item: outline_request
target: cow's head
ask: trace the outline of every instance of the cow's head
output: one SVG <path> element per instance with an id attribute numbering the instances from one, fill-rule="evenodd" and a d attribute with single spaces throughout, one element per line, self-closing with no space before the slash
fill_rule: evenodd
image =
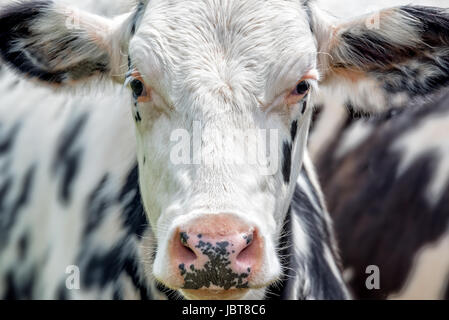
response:
<path id="1" fill-rule="evenodd" d="M 157 250 L 153 270 L 154 276 L 170 288 L 179 289 L 188 298 L 241 298 L 251 289 L 263 288 L 279 279 L 283 269 L 278 254 L 280 234 L 302 162 L 312 110 L 309 101 L 319 83 L 331 88 L 356 87 L 359 81 L 369 82 L 377 97 L 384 97 L 406 85 L 403 80 L 385 85 L 381 77 L 390 72 L 402 80 L 411 78 L 404 70 L 409 67 L 419 74 L 431 68 L 434 76 L 448 68 L 447 33 L 439 37 L 437 27 L 448 29 L 446 12 L 427 8 L 417 10 L 409 7 L 386 10 L 373 17 L 379 19 L 380 25 L 370 24 L 370 17 L 338 25 L 309 1 L 291 0 L 260 1 L 168 0 L 139 1 L 133 12 L 110 20 L 68 8 L 51 1 L 39 1 L 15 4 L 5 9 L 0 17 L 0 53 L 10 66 L 28 77 L 57 87 L 72 86 L 90 79 L 110 78 L 129 87 L 130 106 L 136 129 L 141 192 L 147 215 L 156 238 Z M 439 49 L 439 59 L 433 60 L 428 54 Z"/>

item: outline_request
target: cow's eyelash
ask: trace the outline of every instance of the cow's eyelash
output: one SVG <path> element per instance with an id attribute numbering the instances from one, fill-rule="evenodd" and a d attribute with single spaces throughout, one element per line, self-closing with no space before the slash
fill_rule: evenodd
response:
<path id="1" fill-rule="evenodd" d="M 133 75 L 133 73 L 136 71 L 132 70 L 134 71 L 128 71 L 125 76 L 125 80 L 123 86 L 125 88 L 129 87 L 131 82 L 136 79 Z"/>
<path id="2" fill-rule="evenodd" d="M 281 94 L 276 97 L 273 102 L 268 105 L 263 105 L 259 100 L 259 103 L 263 106 L 265 110 L 265 114 L 268 114 L 273 110 L 277 108 L 286 103 L 289 105 L 287 101 L 288 97 L 292 94 L 292 92 L 296 87 L 296 86 L 292 89 L 285 90 L 282 94 Z M 294 103 L 296 104 L 303 100 L 307 97 L 314 86 L 313 82 L 311 81 L 305 80 L 309 85 L 309 91 L 296 102 Z"/>
<path id="3" fill-rule="evenodd" d="M 310 93 L 313 87 L 313 81 L 311 81 L 307 79 L 301 79 L 301 80 L 297 82 L 293 88 L 291 88 L 284 93 L 283 98 L 283 102 L 288 106 L 293 106 L 298 104 L 306 98 Z"/>

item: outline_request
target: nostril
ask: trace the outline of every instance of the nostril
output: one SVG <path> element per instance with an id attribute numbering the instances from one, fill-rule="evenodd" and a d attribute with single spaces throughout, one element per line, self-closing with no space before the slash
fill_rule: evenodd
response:
<path id="1" fill-rule="evenodd" d="M 190 246 L 188 242 L 189 238 L 188 234 L 185 232 L 179 232 L 178 237 L 177 235 L 177 240 L 175 240 L 175 256 L 181 261 L 185 263 L 189 263 L 192 262 L 197 259 L 197 256 L 193 249 Z"/>
<path id="2" fill-rule="evenodd" d="M 251 250 L 253 246 L 253 244 L 251 243 L 243 249 L 237 256 L 236 259 L 238 262 L 247 264 L 251 259 L 251 252 L 254 250 Z"/>
<path id="3" fill-rule="evenodd" d="M 184 244 L 181 248 L 181 256 L 182 260 L 186 261 L 187 262 L 195 260 L 197 257 L 193 250 L 189 247 L 185 245 Z"/>

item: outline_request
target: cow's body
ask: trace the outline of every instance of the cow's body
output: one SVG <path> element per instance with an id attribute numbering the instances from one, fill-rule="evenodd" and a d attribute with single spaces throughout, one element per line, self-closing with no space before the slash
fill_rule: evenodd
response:
<path id="1" fill-rule="evenodd" d="M 14 75 L 2 71 L 2 90 L 8 91 L 8 95 L 3 97 L 1 106 L 2 142 L 1 228 L 2 258 L 0 262 L 1 279 L 0 284 L 1 295 L 7 298 L 120 297 L 133 297 L 138 284 L 145 282 L 138 245 L 148 226 L 143 213 L 138 190 L 135 153 L 130 124 L 125 114 L 114 101 L 119 96 L 103 99 L 94 96 L 74 97 L 52 94 L 46 89 L 40 89 L 17 79 Z M 72 265 L 79 266 L 83 291 L 65 291 L 66 268 Z M 104 119 L 104 124 L 115 126 L 120 129 L 108 139 L 103 139 L 106 127 L 100 128 L 95 123 L 97 117 Z M 20 99 L 21 103 L 11 113 L 7 99 Z M 92 108 L 92 101 L 104 101 L 101 108 Z M 28 93 L 26 97 L 20 98 L 25 89 Z M 119 113 L 108 112 L 115 107 Z M 115 148 L 118 142 L 124 148 Z M 22 148 L 25 143 L 30 148 Z M 121 279 L 116 278 L 123 272 Z"/>
<path id="2" fill-rule="evenodd" d="M 447 295 L 449 279 L 449 208 L 448 204 L 449 188 L 448 154 L 449 96 L 447 89 L 440 94 L 413 102 L 406 102 L 411 105 L 407 110 L 398 109 L 385 115 L 368 119 L 350 120 L 334 133 L 334 137 L 318 158 L 318 170 L 329 207 L 333 218 L 349 283 L 356 297 L 363 298 L 385 298 L 440 299 Z M 369 264 L 380 267 L 380 289 L 371 291 L 365 286 L 366 268 Z"/>
<path id="3" fill-rule="evenodd" d="M 156 295 L 145 278 L 142 266 L 139 244 L 147 226 L 138 192 L 134 139 L 130 130 L 132 123 L 126 121 L 126 110 L 120 110 L 119 94 L 98 96 L 94 94 L 76 95 L 58 94 L 45 88 L 40 88 L 21 79 L 7 70 L 4 65 L 0 65 L 0 84 L 2 95 L 0 106 L 0 162 L 2 167 L 0 183 L 0 234 L 0 297 L 8 299 L 79 299 L 146 298 Z M 95 12 L 110 15 L 119 13 L 122 4 L 98 1 L 86 1 L 77 5 Z M 105 123 L 118 126 L 122 129 L 110 139 L 103 140 L 104 134 L 94 122 L 97 117 L 105 119 Z M 65 280 L 75 271 L 71 266 L 79 267 L 81 274 L 81 290 L 67 290 Z M 119 114 L 108 112 L 114 107 Z M 116 143 L 122 144 L 123 148 L 115 148 Z M 17 105 L 13 110 L 7 107 L 12 104 Z M 3 5 L 12 2 L 8 0 L 1 3 Z M 97 104 L 103 107 L 93 108 Z"/>

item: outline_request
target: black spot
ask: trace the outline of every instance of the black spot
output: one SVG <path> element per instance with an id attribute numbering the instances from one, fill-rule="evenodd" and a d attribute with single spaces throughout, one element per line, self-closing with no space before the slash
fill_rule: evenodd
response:
<path id="1" fill-rule="evenodd" d="M 62 185 L 59 192 L 59 197 L 64 204 L 68 204 L 70 200 L 73 183 L 80 167 L 81 147 L 77 147 L 76 143 L 87 121 L 87 115 L 84 114 L 76 119 L 63 134 L 58 143 L 56 150 L 55 161 L 54 159 L 53 167 L 56 174 L 61 174 L 62 178 Z"/>
<path id="2" fill-rule="evenodd" d="M 138 168 L 137 163 L 133 168 L 128 175 L 126 182 L 121 191 L 119 197 L 119 201 L 124 208 L 123 217 L 124 215 L 125 225 L 131 234 L 137 235 L 138 237 L 142 237 L 149 225 L 144 210 L 142 203 L 138 178 Z"/>
<path id="3" fill-rule="evenodd" d="M 292 141 L 294 141 L 296 138 L 298 126 L 298 123 L 296 119 L 294 122 L 293 120 L 291 127 L 291 131 L 290 129 Z"/>
<path id="4" fill-rule="evenodd" d="M 98 287 L 103 289 L 109 284 L 117 282 L 123 271 L 127 271 L 128 274 L 134 277 L 138 277 L 132 257 L 129 254 L 129 249 L 124 240 L 118 243 L 111 249 L 107 251 L 98 251 L 91 255 L 87 262 L 82 268 L 80 273 L 80 277 L 82 288 L 88 289 L 94 287 Z M 137 281 L 139 285 L 141 281 Z"/>
<path id="5" fill-rule="evenodd" d="M 138 110 L 136 110 L 134 119 L 135 119 L 136 122 L 141 122 L 142 120 L 142 119 Z"/>
<path id="6" fill-rule="evenodd" d="M 217 246 L 216 251 L 223 255 L 225 255 L 227 253 L 227 249 L 225 249 L 229 246 L 229 242 L 225 241 L 221 242 L 217 242 L 216 245 Z"/>
<path id="7" fill-rule="evenodd" d="M 247 235 L 249 236 L 245 236 L 244 238 L 246 241 L 247 246 L 249 244 L 253 241 L 253 235 Z"/>
<path id="8" fill-rule="evenodd" d="M 7 178 L 5 181 L 1 182 L 0 183 L 1 184 L 0 187 L 0 213 L 6 214 L 6 212 L 8 208 L 8 203 L 6 202 L 7 196 L 13 184 L 13 179 L 11 178 Z M 5 219 L 4 217 L 2 220 L 2 222 L 4 218 Z M 1 223 L 0 225 L 1 227 Z"/>
<path id="9" fill-rule="evenodd" d="M 20 123 L 16 123 L 15 125 L 11 127 L 8 131 L 4 133 L 3 130 L 0 131 L 0 156 L 5 154 L 9 152 L 14 144 L 16 138 L 19 132 L 20 127 Z M 0 129 L 4 129 L 1 125 Z"/>
<path id="10" fill-rule="evenodd" d="M 189 238 L 189 237 L 186 232 L 182 232 L 181 231 L 180 236 L 181 241 L 184 245 L 188 243 L 187 242 Z"/>
<path id="11" fill-rule="evenodd" d="M 319 120 L 324 107 L 323 105 L 317 104 L 318 105 L 314 105 L 312 117 L 312 119 L 309 131 L 312 133 L 313 132 L 315 128 L 315 123 L 316 125 L 318 118 Z"/>
<path id="12" fill-rule="evenodd" d="M 178 266 L 178 267 L 181 271 L 181 275 L 184 276 L 185 272 L 186 274 L 185 264 L 183 263 Z"/>
<path id="13" fill-rule="evenodd" d="M 288 184 L 290 182 L 291 168 L 291 160 L 292 155 L 291 154 L 292 150 L 292 146 L 289 142 L 284 142 L 283 145 L 283 159 L 282 172 L 284 180 L 284 182 Z"/>
<path id="14" fill-rule="evenodd" d="M 15 222 L 19 218 L 19 214 L 22 208 L 25 207 L 29 199 L 34 180 L 36 168 L 34 165 L 33 167 L 29 168 L 22 181 L 21 188 L 16 198 L 9 204 L 6 203 L 6 196 L 9 192 L 12 185 L 12 180 L 8 179 L 0 188 L 0 217 L 3 219 L 0 219 L 0 249 L 7 244 L 7 238 Z"/>
<path id="15" fill-rule="evenodd" d="M 72 185 L 77 174 L 79 169 L 80 163 L 79 164 L 80 158 L 80 154 L 76 154 L 67 158 L 65 164 L 66 166 L 64 176 L 63 175 L 62 187 L 60 190 L 60 196 L 63 202 L 67 204 L 70 199 Z"/>
<path id="16" fill-rule="evenodd" d="M 136 122 L 141 122 L 142 120 L 142 119 L 139 112 L 137 99 L 135 99 L 134 104 L 135 109 L 134 107 L 135 114 L 134 112 L 134 118 Z"/>
<path id="17" fill-rule="evenodd" d="M 70 291 L 66 286 L 65 281 L 59 285 L 59 286 L 56 293 L 56 299 L 59 300 L 69 300 L 69 291 Z"/>
<path id="18" fill-rule="evenodd" d="M 322 208 L 322 203 L 320 199 L 320 197 L 317 190 L 313 186 L 312 182 L 309 176 L 309 174 L 303 167 L 301 171 L 301 176 L 303 177 L 306 182 L 309 187 L 310 185 L 311 193 L 314 203 L 322 210 L 324 210 L 323 206 Z"/>
<path id="19" fill-rule="evenodd" d="M 87 236 L 98 227 L 101 223 L 106 213 L 108 208 L 113 204 L 113 200 L 110 194 L 105 191 L 108 181 L 108 174 L 105 174 L 98 184 L 89 196 L 86 206 L 86 223 L 84 231 L 84 235 Z"/>
<path id="20" fill-rule="evenodd" d="M 135 14 L 133 15 L 132 22 L 131 31 L 131 35 L 134 35 L 137 29 L 137 24 L 139 19 L 143 13 L 145 8 L 145 4 L 143 1 L 139 1 L 138 5 L 137 6 Z"/>
<path id="21" fill-rule="evenodd" d="M 35 282 L 36 268 L 31 268 L 33 269 L 20 277 L 20 278 L 15 276 L 16 273 L 12 270 L 7 273 L 5 277 L 5 292 L 3 298 L 5 300 L 28 300 L 33 299 L 33 289 Z"/>
<path id="22" fill-rule="evenodd" d="M 26 257 L 29 246 L 29 237 L 27 233 L 24 233 L 20 238 L 18 244 L 18 255 L 20 260 L 24 260 Z"/>
<path id="23" fill-rule="evenodd" d="M 306 110 L 307 106 L 307 101 L 304 101 L 303 104 L 301 113 L 304 114 Z"/>

